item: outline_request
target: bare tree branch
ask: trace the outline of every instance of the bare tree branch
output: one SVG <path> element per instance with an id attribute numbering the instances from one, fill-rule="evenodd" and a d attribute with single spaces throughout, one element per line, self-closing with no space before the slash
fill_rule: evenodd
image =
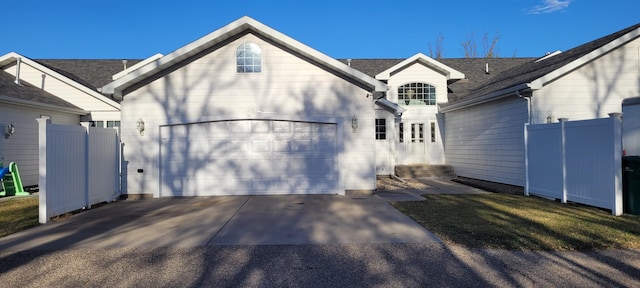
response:
<path id="1" fill-rule="evenodd" d="M 436 59 L 440 59 L 444 56 L 444 52 L 443 43 L 445 36 L 439 33 L 435 43 L 435 47 L 432 47 L 431 43 L 428 44 L 429 48 L 429 56 L 432 58 Z"/>

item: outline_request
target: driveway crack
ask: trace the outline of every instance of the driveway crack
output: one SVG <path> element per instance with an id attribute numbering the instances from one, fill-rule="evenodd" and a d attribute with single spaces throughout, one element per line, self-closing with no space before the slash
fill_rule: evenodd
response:
<path id="1" fill-rule="evenodd" d="M 209 246 L 214 239 L 218 236 L 220 232 L 224 230 L 224 229 L 228 224 L 238 213 L 245 205 L 249 200 L 252 196 L 248 196 L 246 199 L 233 214 L 224 224 L 212 237 L 210 240 L 208 240 L 205 246 Z"/>

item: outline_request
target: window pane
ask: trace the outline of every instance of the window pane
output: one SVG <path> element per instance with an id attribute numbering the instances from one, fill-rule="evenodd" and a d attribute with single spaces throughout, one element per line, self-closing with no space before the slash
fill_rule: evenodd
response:
<path id="1" fill-rule="evenodd" d="M 429 84 L 423 83 L 410 83 L 402 86 L 398 88 L 398 101 L 400 105 L 436 105 L 436 96 L 435 87 Z"/>
<path id="2" fill-rule="evenodd" d="M 411 142 L 414 143 L 416 142 L 416 124 L 411 124 Z"/>
<path id="3" fill-rule="evenodd" d="M 436 142 L 436 138 L 435 134 L 436 132 L 435 128 L 435 124 L 436 123 L 432 122 L 431 121 L 430 126 L 431 142 L 434 143 Z"/>
<path id="4" fill-rule="evenodd" d="M 386 119 L 375 119 L 375 138 L 378 140 L 382 140 L 386 139 Z"/>
<path id="5" fill-rule="evenodd" d="M 258 45 L 251 43 L 242 43 L 237 49 L 236 53 L 236 57 L 237 73 L 250 73 L 261 72 L 261 51 Z"/>

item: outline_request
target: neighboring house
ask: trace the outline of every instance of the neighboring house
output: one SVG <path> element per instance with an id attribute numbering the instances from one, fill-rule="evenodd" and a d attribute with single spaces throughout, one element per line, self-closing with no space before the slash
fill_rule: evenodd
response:
<path id="1" fill-rule="evenodd" d="M 36 186 L 38 182 L 38 135 L 36 118 L 43 116 L 49 117 L 52 123 L 78 125 L 82 122 L 91 122 L 94 126 L 115 127 L 120 126 L 120 104 L 96 91 L 96 83 L 102 85 L 110 80 L 108 75 L 122 70 L 122 60 L 50 60 L 36 61 L 16 53 L 11 52 L 0 57 L 0 72 L 2 76 L 2 83 L 0 87 L 0 148 L 0 162 L 17 162 L 25 186 Z M 70 71 L 78 72 L 73 67 L 83 68 L 86 73 L 81 74 L 92 82 L 79 77 Z M 7 125 L 14 125 L 15 135 L 4 136 Z M 54 66 L 65 66 L 66 70 L 61 69 Z M 121 67 L 116 70 L 110 67 Z M 118 62 L 120 66 L 113 66 Z"/>
<path id="2" fill-rule="evenodd" d="M 79 124 L 81 116 L 87 114 L 88 112 L 43 90 L 4 71 L 0 70 L 0 162 L 7 166 L 10 162 L 17 162 L 24 187 L 38 185 L 39 168 L 38 163 L 39 147 L 37 118 L 48 117 L 54 124 Z"/>
<path id="3" fill-rule="evenodd" d="M 81 118 L 81 121 L 92 122 L 101 126 L 119 126 L 120 116 L 120 104 L 113 100 L 106 97 L 99 92 L 94 85 L 68 71 L 56 68 L 51 65 L 43 64 L 46 63 L 62 65 L 65 60 L 43 60 L 43 62 L 33 60 L 19 54 L 12 52 L 0 57 L 0 69 L 14 76 L 18 76 L 21 80 L 50 93 L 55 96 L 75 105 L 89 112 Z M 86 65 L 88 63 L 95 63 L 95 60 L 73 60 L 74 66 L 89 68 L 85 74 L 89 78 L 97 76 L 100 80 L 105 78 L 100 73 L 110 73 L 115 71 L 109 70 L 105 70 L 106 65 L 101 65 L 102 68 Z"/>
<path id="4" fill-rule="evenodd" d="M 244 17 L 230 24 L 116 79 L 102 88 L 103 93 L 112 94 L 115 99 L 122 98 L 122 139 L 124 143 L 125 175 L 127 194 L 152 193 L 155 197 L 245 194 L 344 194 L 350 191 L 373 191 L 376 187 L 374 123 L 376 102 L 395 114 L 400 113 L 397 105 L 380 98 L 386 91 L 385 84 L 248 17 Z"/>
<path id="5" fill-rule="evenodd" d="M 524 155 L 524 124 L 556 122 L 559 117 L 574 120 L 608 117 L 608 113 L 621 112 L 622 99 L 640 95 L 640 24 L 638 24 L 569 50 L 564 52 L 557 52 L 502 72 L 489 80 L 481 86 L 471 90 L 468 96 L 441 106 L 445 124 L 445 147 L 447 163 L 453 166 L 458 176 L 523 186 L 525 178 Z"/>

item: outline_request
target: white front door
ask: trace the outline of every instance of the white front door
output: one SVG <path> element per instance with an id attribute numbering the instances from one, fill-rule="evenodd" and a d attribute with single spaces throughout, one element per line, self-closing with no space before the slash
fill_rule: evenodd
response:
<path id="1" fill-rule="evenodd" d="M 398 124 L 398 144 L 397 148 L 398 154 L 398 164 L 410 164 L 427 163 L 429 156 L 427 146 L 427 122 L 407 120 Z"/>
<path id="2" fill-rule="evenodd" d="M 408 146 L 409 144 L 409 158 L 412 163 L 425 163 L 427 159 L 427 154 L 425 142 L 425 123 L 421 122 L 416 123 L 410 123 L 410 136 Z"/>

